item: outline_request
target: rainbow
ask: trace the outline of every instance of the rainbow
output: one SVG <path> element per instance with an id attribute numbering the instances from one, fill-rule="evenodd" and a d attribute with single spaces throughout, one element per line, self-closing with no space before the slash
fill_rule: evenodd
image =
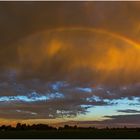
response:
<path id="1" fill-rule="evenodd" d="M 131 45 L 137 49 L 140 49 L 140 44 L 138 42 L 134 41 L 131 39 L 127 37 L 114 33 L 111 32 L 103 29 L 97 28 L 92 28 L 78 27 L 63 27 L 61 28 L 51 29 L 47 31 L 49 33 L 56 32 L 71 31 L 81 31 L 92 32 L 100 34 L 104 34 L 115 38 L 123 41 Z"/>

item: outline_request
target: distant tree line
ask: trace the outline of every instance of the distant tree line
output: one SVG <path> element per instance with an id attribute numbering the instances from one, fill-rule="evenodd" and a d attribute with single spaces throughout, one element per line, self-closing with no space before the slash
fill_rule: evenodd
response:
<path id="1" fill-rule="evenodd" d="M 89 130 L 87 131 L 92 130 L 131 130 L 136 131 L 134 130 L 139 131 L 140 131 L 140 128 L 128 128 L 125 126 L 122 128 L 111 128 L 107 127 L 105 128 L 99 129 L 95 127 L 79 127 L 75 125 L 75 126 L 64 125 L 63 127 L 58 127 L 60 128 L 53 127 L 46 124 L 35 124 L 29 125 L 25 124 L 17 123 L 18 124 L 14 127 L 10 125 L 4 125 L 0 126 L 0 131 L 4 131 L 15 130 L 52 130 L 56 131 L 71 130 Z"/>
<path id="2" fill-rule="evenodd" d="M 15 130 L 56 130 L 56 128 L 48 125 L 46 124 L 37 124 L 29 125 L 18 123 L 16 123 L 18 124 L 14 127 L 10 125 L 6 125 L 8 126 L 4 125 L 0 126 L 0 131 Z"/>

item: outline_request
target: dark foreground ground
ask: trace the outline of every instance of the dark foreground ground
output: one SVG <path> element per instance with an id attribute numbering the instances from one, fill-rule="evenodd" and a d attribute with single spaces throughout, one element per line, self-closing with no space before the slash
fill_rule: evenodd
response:
<path id="1" fill-rule="evenodd" d="M 37 130 L 30 130 L 26 131 L 22 130 L 16 131 L 9 130 L 11 131 L 1 131 L 0 134 L 0 138 L 6 139 L 9 138 L 15 138 L 13 139 L 20 138 L 25 138 L 31 139 L 29 138 L 36 139 L 41 139 L 45 138 L 54 139 L 61 139 L 66 138 L 66 139 L 70 138 L 79 139 L 99 139 L 97 138 L 103 139 L 107 139 L 112 138 L 117 139 L 121 138 L 122 139 L 140 139 L 140 131 L 132 130 L 69 130 L 57 131 Z"/>

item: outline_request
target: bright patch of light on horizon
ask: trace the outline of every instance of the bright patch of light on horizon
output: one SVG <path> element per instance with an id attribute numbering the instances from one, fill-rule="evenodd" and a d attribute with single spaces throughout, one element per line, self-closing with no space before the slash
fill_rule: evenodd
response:
<path id="1" fill-rule="evenodd" d="M 134 97 L 130 99 L 126 97 L 127 98 L 115 99 L 103 99 L 102 101 L 107 103 L 109 105 L 102 106 L 90 105 L 92 106 L 85 105 L 82 107 L 87 107 L 86 119 L 87 118 L 93 120 L 91 119 L 95 118 L 99 120 L 105 119 L 105 117 L 103 116 L 111 115 L 109 116 L 114 115 L 120 115 L 129 114 L 127 113 L 119 112 L 116 110 L 125 110 L 130 109 L 137 110 L 138 108 L 139 106 L 140 108 L 140 97 Z M 81 117 L 83 117 L 82 115 Z"/>

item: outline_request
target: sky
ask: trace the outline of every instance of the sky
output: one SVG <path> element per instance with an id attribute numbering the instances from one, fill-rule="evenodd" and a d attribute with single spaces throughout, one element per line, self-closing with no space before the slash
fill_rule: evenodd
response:
<path id="1" fill-rule="evenodd" d="M 18 2 L 0 2 L 0 90 L 0 125 L 5 124 L 9 124 L 14 125 L 18 122 L 31 124 L 36 123 L 44 123 L 52 125 L 59 126 L 66 124 L 83 126 L 112 127 L 121 127 L 125 126 L 132 127 L 136 127 L 140 126 L 140 56 L 140 2 L 124 2 L 118 1 L 114 2 L 94 1 L 68 2 L 64 1 L 54 2 L 49 1 L 43 2 Z"/>

